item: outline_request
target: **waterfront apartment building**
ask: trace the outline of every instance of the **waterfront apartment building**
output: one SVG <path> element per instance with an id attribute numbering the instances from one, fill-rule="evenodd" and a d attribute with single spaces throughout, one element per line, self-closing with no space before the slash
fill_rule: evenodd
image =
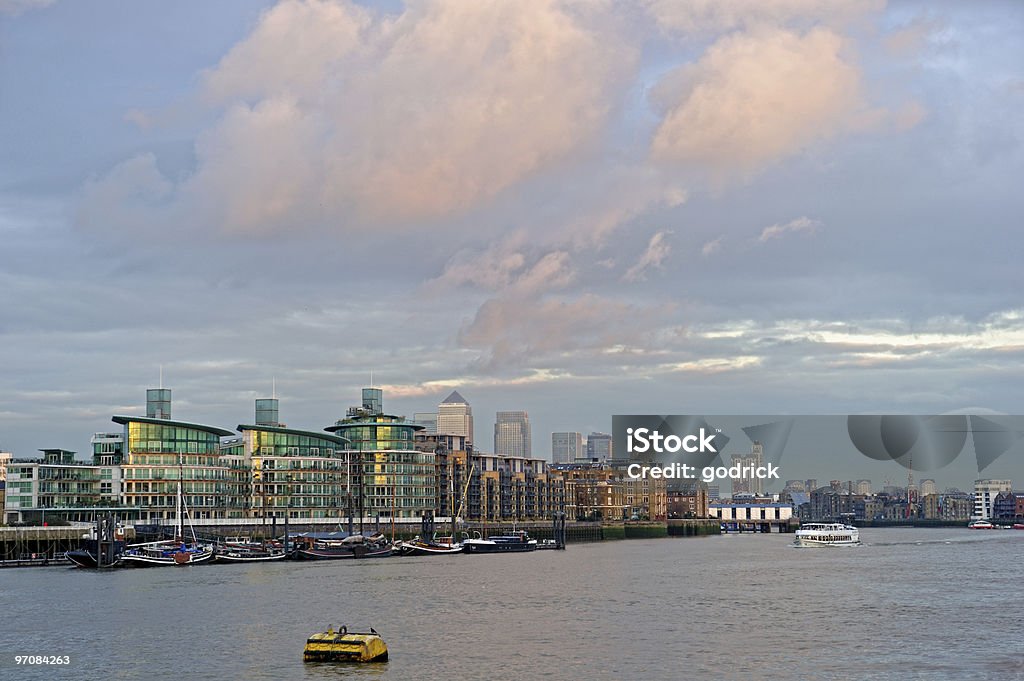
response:
<path id="1" fill-rule="evenodd" d="M 6 481 L 7 465 L 13 459 L 13 454 L 9 452 L 0 451 L 0 525 L 6 524 L 6 514 L 2 512 L 5 507 Z"/>
<path id="2" fill-rule="evenodd" d="M 585 452 L 582 433 L 578 432 L 552 432 L 551 459 L 551 463 L 572 463 L 585 456 Z"/>
<path id="3" fill-rule="evenodd" d="M 664 520 L 668 514 L 667 481 L 663 479 L 635 479 L 629 477 L 624 466 L 599 461 L 595 462 L 551 465 L 552 475 L 560 476 L 565 492 L 565 512 L 568 519 L 612 521 L 638 519 Z"/>
<path id="4" fill-rule="evenodd" d="M 496 421 L 494 427 L 494 453 L 499 456 L 531 458 L 532 454 L 532 434 L 528 414 L 524 411 L 499 411 L 496 415 Z"/>
<path id="5" fill-rule="evenodd" d="M 464 437 L 470 445 L 474 442 L 474 425 L 471 405 L 458 391 L 454 391 L 439 404 L 436 419 L 436 427 L 433 432 Z"/>
<path id="6" fill-rule="evenodd" d="M 120 466 L 106 464 L 101 466 L 96 458 L 92 463 L 76 459 L 74 451 L 54 448 L 41 450 L 41 459 L 10 459 L 7 472 L 7 488 L 3 515 L 6 523 L 27 522 L 45 523 L 47 511 L 53 520 L 61 519 L 83 521 L 91 520 L 96 508 L 124 511 L 120 498 Z"/>
<path id="7" fill-rule="evenodd" d="M 581 521 L 619 521 L 628 519 L 625 498 L 624 482 L 619 471 L 600 463 L 579 463 L 552 465 L 553 473 L 561 476 L 565 490 L 565 511 L 567 519 Z"/>
<path id="8" fill-rule="evenodd" d="M 1001 492 L 994 497 L 992 501 L 992 514 L 991 518 L 994 520 L 1016 520 L 1020 518 L 1019 510 L 1021 506 L 1020 501 L 1024 497 L 1024 493 L 1009 491 L 1007 492 Z"/>
<path id="9" fill-rule="evenodd" d="M 270 521 L 287 517 L 298 521 L 349 517 L 420 518 L 425 512 L 447 517 L 455 504 L 467 520 L 504 521 L 545 520 L 564 507 L 565 495 L 562 477 L 550 475 L 546 460 L 475 452 L 466 436 L 425 434 L 421 425 L 384 413 L 380 389 L 364 389 L 362 404 L 321 432 L 287 427 L 278 420 L 277 400 L 257 400 L 255 423 L 238 425 L 237 431 L 171 419 L 170 390 L 147 391 L 147 416 L 113 416 L 121 430 L 92 435 L 92 462 L 75 460 L 73 451 L 44 449 L 41 460 L 10 460 L 3 520 L 10 522 L 52 519 L 90 520 L 97 508 L 112 510 L 131 522 L 171 525 L 175 523 L 179 475 L 189 516 L 197 522 Z M 432 437 L 430 445 L 416 446 L 420 438 Z"/>
<path id="10" fill-rule="evenodd" d="M 512 521 L 544 520 L 563 507 L 564 493 L 559 478 L 550 476 L 547 462 L 541 459 L 498 455 L 474 450 L 464 437 L 440 434 L 417 433 L 416 448 L 434 452 L 437 481 L 437 515 L 448 517 L 453 513 L 467 521 Z"/>
<path id="11" fill-rule="evenodd" d="M 955 493 L 933 493 L 922 496 L 922 518 L 929 520 L 956 521 L 968 521 L 971 517 L 974 505 L 972 496 L 961 492 Z"/>
<path id="12" fill-rule="evenodd" d="M 351 490 L 359 483 L 359 465 L 346 452 L 346 442 L 343 438 L 321 431 L 311 431 L 289 428 L 279 422 L 277 398 L 256 400 L 256 423 L 237 425 L 240 436 L 221 441 L 221 458 L 228 471 L 224 502 L 227 518 L 258 518 L 262 520 L 287 517 L 295 520 L 330 518 L 352 515 L 353 507 Z"/>
<path id="13" fill-rule="evenodd" d="M 707 484 L 700 481 L 694 481 L 681 485 L 678 489 L 667 490 L 667 518 L 704 518 L 708 516 L 709 510 L 709 502 L 707 488 Z"/>
<path id="14" fill-rule="evenodd" d="M 382 394 L 379 389 L 363 389 L 363 406 L 349 408 L 346 417 L 325 429 L 343 440 L 342 457 L 359 465 L 360 478 L 355 501 L 359 517 L 404 518 L 421 518 L 427 511 L 434 512 L 436 500 L 435 452 L 418 450 L 415 446 L 415 434 L 424 427 L 402 417 L 383 413 Z"/>
<path id="15" fill-rule="evenodd" d="M 1009 480 L 980 479 L 975 481 L 973 499 L 974 504 L 973 515 L 974 519 L 988 519 L 992 518 L 992 502 L 999 493 L 1012 491 L 1012 482 Z"/>

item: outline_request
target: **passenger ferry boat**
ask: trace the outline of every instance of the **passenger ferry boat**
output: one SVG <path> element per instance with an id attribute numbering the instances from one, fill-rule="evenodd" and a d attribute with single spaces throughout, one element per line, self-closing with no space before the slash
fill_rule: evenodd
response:
<path id="1" fill-rule="evenodd" d="M 968 529 L 983 530 L 987 530 L 996 529 L 996 526 L 987 520 L 983 519 L 975 520 L 968 524 Z"/>
<path id="2" fill-rule="evenodd" d="M 796 533 L 795 545 L 800 547 L 819 546 L 854 546 L 860 544 L 859 531 L 856 527 L 839 523 L 807 523 L 800 526 Z"/>

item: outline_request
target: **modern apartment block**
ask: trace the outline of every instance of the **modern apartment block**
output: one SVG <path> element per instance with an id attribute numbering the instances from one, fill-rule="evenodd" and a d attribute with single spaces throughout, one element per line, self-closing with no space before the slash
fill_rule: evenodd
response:
<path id="1" fill-rule="evenodd" d="M 973 517 L 977 519 L 988 519 L 992 518 L 992 504 L 995 498 L 999 493 L 1012 491 L 1012 482 L 1009 480 L 1001 480 L 981 479 L 975 481 L 973 498 L 974 504 L 973 513 Z"/>
<path id="2" fill-rule="evenodd" d="M 434 453 L 438 481 L 437 514 L 446 517 L 453 514 L 469 521 L 496 521 L 507 522 L 549 519 L 554 511 L 560 511 L 565 495 L 559 478 L 551 476 L 547 462 L 541 459 L 493 454 L 472 449 L 466 439 L 460 436 L 419 433 L 416 438 L 417 448 Z"/>

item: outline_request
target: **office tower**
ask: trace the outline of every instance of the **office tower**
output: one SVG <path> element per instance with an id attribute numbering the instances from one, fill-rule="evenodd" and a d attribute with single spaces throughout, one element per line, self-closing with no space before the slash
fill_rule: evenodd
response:
<path id="1" fill-rule="evenodd" d="M 468 402 L 457 391 L 453 391 L 438 407 L 436 426 L 436 433 L 443 434 L 465 436 L 470 443 L 474 441 L 472 410 Z"/>
<path id="2" fill-rule="evenodd" d="M 753 441 L 750 455 L 734 455 L 731 462 L 733 466 L 739 465 L 742 471 L 746 468 L 747 474 L 733 480 L 732 485 L 733 495 L 740 493 L 752 493 L 759 496 L 764 495 L 764 480 L 753 475 L 757 468 L 763 467 L 763 445 L 758 441 Z"/>
<path id="3" fill-rule="evenodd" d="M 856 484 L 856 493 L 859 495 L 868 496 L 872 494 L 871 481 L 866 479 L 859 479 Z"/>
<path id="4" fill-rule="evenodd" d="M 612 440 L 612 436 L 605 433 L 593 432 L 588 435 L 586 448 L 587 452 L 586 456 L 590 459 L 596 459 L 600 461 L 605 461 L 613 458 Z"/>
<path id="5" fill-rule="evenodd" d="M 552 442 L 551 457 L 552 463 L 572 463 L 578 458 L 582 458 L 584 454 L 582 433 L 577 432 L 554 432 L 552 435 Z"/>
<path id="6" fill-rule="evenodd" d="M 496 422 L 494 428 L 494 454 L 501 456 L 507 456 L 530 457 L 532 452 L 531 441 L 531 431 L 527 411 L 498 411 L 496 417 Z"/>
<path id="7" fill-rule="evenodd" d="M 438 434 L 438 414 L 435 412 L 416 412 L 413 416 L 414 423 L 423 426 L 424 430 L 422 432 L 426 434 Z"/>
<path id="8" fill-rule="evenodd" d="M 922 479 L 920 482 L 920 498 L 937 493 L 938 491 L 936 483 L 933 479 Z"/>

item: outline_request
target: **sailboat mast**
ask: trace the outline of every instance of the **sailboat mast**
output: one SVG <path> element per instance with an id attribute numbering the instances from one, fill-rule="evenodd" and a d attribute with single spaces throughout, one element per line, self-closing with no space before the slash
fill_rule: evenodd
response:
<path id="1" fill-rule="evenodd" d="M 179 451 L 179 473 L 177 485 L 176 515 L 178 522 L 178 531 L 177 536 L 180 541 L 184 541 L 183 514 L 182 503 L 182 482 L 183 470 L 182 455 Z"/>
<path id="2" fill-rule="evenodd" d="M 455 469 L 454 460 L 454 452 L 449 452 L 449 474 L 448 476 L 449 480 L 450 522 L 451 530 L 450 534 L 451 538 L 449 546 L 455 545 L 455 529 L 456 525 L 455 516 L 455 503 L 454 496 L 455 492 L 454 479 L 454 473 Z"/>

